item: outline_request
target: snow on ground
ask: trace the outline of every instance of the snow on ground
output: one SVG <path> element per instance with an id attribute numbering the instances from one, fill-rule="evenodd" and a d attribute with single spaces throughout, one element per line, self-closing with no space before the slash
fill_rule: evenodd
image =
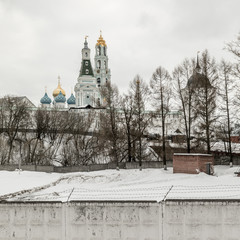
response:
<path id="1" fill-rule="evenodd" d="M 215 176 L 210 176 L 203 173 L 194 175 L 192 174 L 173 174 L 173 168 L 168 168 L 167 172 L 162 169 L 144 169 L 140 172 L 138 169 L 132 170 L 109 170 L 89 172 L 67 173 L 69 174 L 32 172 L 25 171 L 21 172 L 16 172 L 0 171 L 0 199 L 10 201 L 59 201 L 63 202 L 72 201 L 161 201 L 167 199 L 240 199 L 240 177 L 236 177 L 235 173 L 238 169 L 238 167 L 229 168 L 229 166 L 215 166 Z"/>
<path id="2" fill-rule="evenodd" d="M 15 171 L 0 171 L 0 196 L 23 190 L 30 189 L 35 187 L 39 187 L 52 182 L 58 180 L 61 175 L 62 174 L 53 173 L 49 174 L 49 173 L 38 172 L 22 171 L 23 172 Z"/>

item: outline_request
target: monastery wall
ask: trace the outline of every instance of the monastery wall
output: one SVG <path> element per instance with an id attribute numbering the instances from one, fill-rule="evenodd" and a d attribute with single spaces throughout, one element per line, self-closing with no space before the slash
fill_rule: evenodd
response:
<path id="1" fill-rule="evenodd" d="M 34 203 L 0 203 L 0 240 L 96 240 L 184 240 L 235 240 L 239 239 L 240 230 L 240 202 L 228 201 L 167 201 L 162 203 L 150 202 L 96 202 L 42 203 L 38 202 Z"/>

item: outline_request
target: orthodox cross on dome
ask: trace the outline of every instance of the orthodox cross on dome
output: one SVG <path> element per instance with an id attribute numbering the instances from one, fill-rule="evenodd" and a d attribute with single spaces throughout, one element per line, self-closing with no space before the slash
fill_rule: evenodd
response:
<path id="1" fill-rule="evenodd" d="M 47 93 L 47 86 L 45 86 L 45 93 Z"/>
<path id="2" fill-rule="evenodd" d="M 59 75 L 58 76 L 58 83 L 60 86 L 60 79 L 61 79 Z"/>
<path id="3" fill-rule="evenodd" d="M 100 30 L 100 36 L 102 36 L 102 30 Z"/>

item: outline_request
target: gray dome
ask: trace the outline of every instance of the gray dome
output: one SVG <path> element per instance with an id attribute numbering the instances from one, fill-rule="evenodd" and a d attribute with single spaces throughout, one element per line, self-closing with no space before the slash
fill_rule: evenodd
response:
<path id="1" fill-rule="evenodd" d="M 187 86 L 193 88 L 199 88 L 212 87 L 208 78 L 204 75 L 200 73 L 196 72 L 194 72 L 192 76 L 189 79 L 187 83 Z"/>

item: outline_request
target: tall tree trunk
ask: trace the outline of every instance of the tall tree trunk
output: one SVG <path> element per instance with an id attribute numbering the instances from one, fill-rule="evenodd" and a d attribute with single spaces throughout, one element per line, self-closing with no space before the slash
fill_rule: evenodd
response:
<path id="1" fill-rule="evenodd" d="M 162 154 L 163 162 L 164 170 L 167 170 L 166 157 L 166 153 L 165 138 L 165 118 L 164 116 L 165 112 L 164 114 L 163 98 L 163 93 L 161 88 L 161 107 L 162 123 Z"/>

